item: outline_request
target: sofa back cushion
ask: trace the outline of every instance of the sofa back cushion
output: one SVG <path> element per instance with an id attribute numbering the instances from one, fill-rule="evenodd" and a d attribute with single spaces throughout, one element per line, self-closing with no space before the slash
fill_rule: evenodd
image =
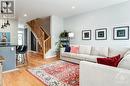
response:
<path id="1" fill-rule="evenodd" d="M 82 54 L 89 54 L 90 56 L 91 50 L 91 46 L 89 45 L 80 45 L 79 49 L 79 53 Z"/>
<path id="2" fill-rule="evenodd" d="M 129 51 L 130 53 L 130 49 L 124 56 L 120 62 L 118 66 L 119 68 L 123 68 L 128 69 L 130 70 L 130 55 Z M 129 53 L 129 54 L 128 55 L 128 53 Z"/>
<path id="3" fill-rule="evenodd" d="M 128 55 L 130 55 L 130 48 L 124 55 L 124 57 Z"/>
<path id="4" fill-rule="evenodd" d="M 108 47 L 96 46 L 97 47 L 92 47 L 91 54 L 92 55 L 96 55 L 101 56 L 108 57 Z"/>
<path id="5" fill-rule="evenodd" d="M 124 55 L 129 49 L 130 48 L 120 47 L 110 47 L 109 50 L 109 57 L 116 56 L 114 55 L 120 54 L 122 59 Z"/>

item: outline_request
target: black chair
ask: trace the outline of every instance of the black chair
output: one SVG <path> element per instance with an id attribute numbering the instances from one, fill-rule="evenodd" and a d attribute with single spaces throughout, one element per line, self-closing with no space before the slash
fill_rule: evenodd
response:
<path id="1" fill-rule="evenodd" d="M 26 64 L 27 64 L 27 52 L 26 54 L 27 50 L 27 46 L 25 45 L 18 45 L 20 46 L 16 46 L 16 56 L 17 54 L 16 60 L 17 66 L 22 66 Z"/>
<path id="2" fill-rule="evenodd" d="M 23 54 L 27 52 L 27 46 L 25 45 L 20 45 L 16 47 L 16 53 L 19 54 Z"/>

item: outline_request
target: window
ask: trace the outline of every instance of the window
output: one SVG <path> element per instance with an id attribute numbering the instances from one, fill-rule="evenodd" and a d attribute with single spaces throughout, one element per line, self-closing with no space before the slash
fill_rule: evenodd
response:
<path id="1" fill-rule="evenodd" d="M 24 35 L 23 31 L 18 31 L 18 45 L 23 45 L 24 41 Z"/>

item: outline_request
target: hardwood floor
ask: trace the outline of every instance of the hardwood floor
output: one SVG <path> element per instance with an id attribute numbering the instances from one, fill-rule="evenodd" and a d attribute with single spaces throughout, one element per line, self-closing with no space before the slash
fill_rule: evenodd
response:
<path id="1" fill-rule="evenodd" d="M 27 56 L 28 58 L 28 65 L 24 67 L 20 68 L 19 69 L 19 70 L 11 72 L 5 73 L 3 75 L 3 86 L 45 86 L 44 83 L 41 82 L 26 71 L 27 68 L 37 67 L 38 66 L 49 63 L 53 62 L 58 60 L 58 58 L 56 57 L 48 59 L 43 60 L 42 55 L 41 55 L 37 53 L 33 53 L 29 52 Z"/>

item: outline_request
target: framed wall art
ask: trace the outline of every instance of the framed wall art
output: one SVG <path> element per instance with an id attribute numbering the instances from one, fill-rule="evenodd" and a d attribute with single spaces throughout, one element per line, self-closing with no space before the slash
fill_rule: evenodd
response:
<path id="1" fill-rule="evenodd" d="M 107 40 L 107 28 L 103 28 L 101 29 L 96 29 L 95 32 L 95 39 L 98 40 Z"/>
<path id="2" fill-rule="evenodd" d="M 91 40 L 91 30 L 82 30 L 82 40 Z"/>
<path id="3" fill-rule="evenodd" d="M 10 43 L 10 32 L 0 32 L 0 42 L 3 42 Z"/>
<path id="4" fill-rule="evenodd" d="M 114 27 L 113 30 L 113 39 L 116 40 L 128 40 L 129 38 L 129 26 L 124 26 L 120 27 Z"/>
<path id="5" fill-rule="evenodd" d="M 10 43 L 10 32 L 0 32 L 0 45 L 9 45 Z"/>

